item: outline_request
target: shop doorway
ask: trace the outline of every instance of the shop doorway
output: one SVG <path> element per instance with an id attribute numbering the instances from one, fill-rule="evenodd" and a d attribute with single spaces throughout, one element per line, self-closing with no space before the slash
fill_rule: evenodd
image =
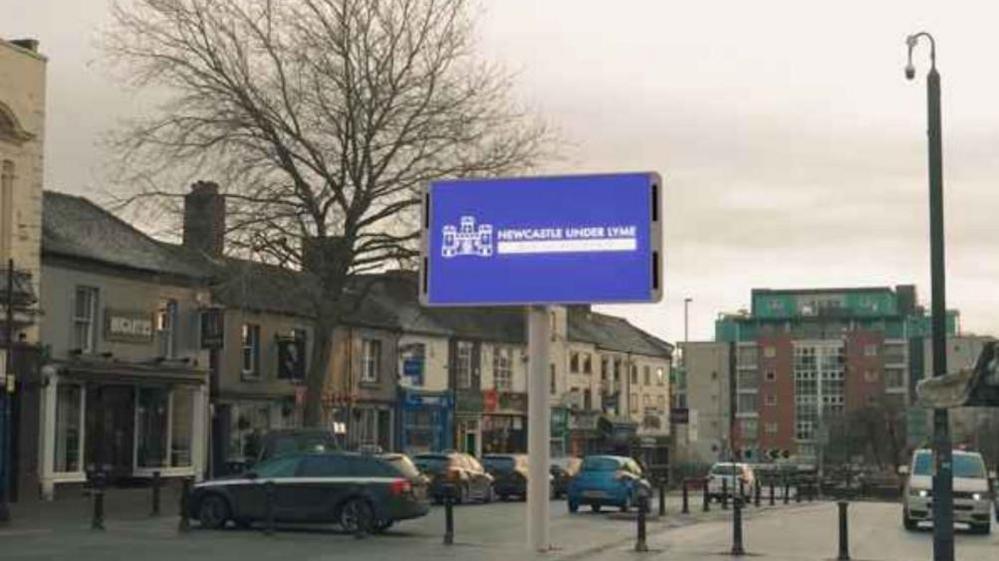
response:
<path id="1" fill-rule="evenodd" d="M 120 479 L 131 475 L 133 468 L 134 446 L 135 405 L 134 388 L 130 386 L 112 385 L 89 385 L 87 389 L 86 420 L 86 441 L 85 470 L 92 465 L 108 470 L 111 479 Z"/>

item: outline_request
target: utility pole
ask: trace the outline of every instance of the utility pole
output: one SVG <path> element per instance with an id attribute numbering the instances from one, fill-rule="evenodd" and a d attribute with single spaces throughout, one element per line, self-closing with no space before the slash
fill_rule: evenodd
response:
<path id="1" fill-rule="evenodd" d="M 933 375 L 938 377 L 947 375 L 946 337 L 946 307 L 943 196 L 941 115 L 940 102 L 940 76 L 935 66 L 935 42 L 932 36 L 924 31 L 907 37 L 908 61 L 905 71 L 907 79 L 915 78 L 915 69 L 912 63 L 912 52 L 921 37 L 930 41 L 931 68 L 927 75 L 927 99 L 931 272 L 931 308 Z M 934 561 L 954 561 L 953 491 L 952 447 L 947 409 L 937 408 L 933 414 L 933 446 L 935 467 L 932 486 L 933 506 Z"/>

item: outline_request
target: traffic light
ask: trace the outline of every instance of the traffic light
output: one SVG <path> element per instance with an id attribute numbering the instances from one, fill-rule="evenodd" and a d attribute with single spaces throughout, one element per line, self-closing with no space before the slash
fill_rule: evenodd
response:
<path id="1" fill-rule="evenodd" d="M 985 407 L 999 407 L 999 355 L 996 342 L 987 342 L 984 346 L 972 370 L 965 370 L 952 374 L 924 379 L 917 386 L 918 401 L 920 405 L 933 408 L 950 408 L 970 406 Z"/>

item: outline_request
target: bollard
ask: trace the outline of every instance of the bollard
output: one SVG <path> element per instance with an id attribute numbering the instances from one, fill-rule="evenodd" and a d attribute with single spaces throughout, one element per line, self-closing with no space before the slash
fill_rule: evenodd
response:
<path id="1" fill-rule="evenodd" d="M 738 483 L 738 493 L 739 497 L 743 499 L 745 501 L 746 494 L 745 493 L 745 484 L 744 480 L 740 477 Z"/>
<path id="2" fill-rule="evenodd" d="M 92 490 L 93 504 L 93 508 L 91 530 L 104 530 L 104 491 L 101 485 L 97 485 Z"/>
<path id="3" fill-rule="evenodd" d="M 774 507 L 775 503 L 775 488 L 774 481 L 771 479 L 769 482 L 769 505 Z"/>
<path id="4" fill-rule="evenodd" d="M 151 516 L 160 516 L 161 483 L 161 471 L 154 471 L 152 478 L 152 507 Z"/>
<path id="5" fill-rule="evenodd" d="M 443 543 L 446 545 L 453 545 L 454 534 L 453 515 L 453 499 L 452 486 L 448 484 L 444 487 L 445 521 L 445 531 Z"/>
<path id="6" fill-rule="evenodd" d="M 722 492 L 721 505 L 723 510 L 728 510 L 728 489 L 727 478 L 722 478 Z"/>
<path id="7" fill-rule="evenodd" d="M 759 508 L 761 504 L 761 489 L 762 485 L 759 480 L 756 480 L 754 484 L 754 501 L 755 507 Z"/>
<path id="8" fill-rule="evenodd" d="M 688 482 L 685 478 L 682 483 L 682 514 L 689 514 L 688 495 Z"/>
<path id="9" fill-rule="evenodd" d="M 807 485 L 808 494 L 807 498 L 808 502 L 814 502 L 815 498 L 815 486 L 814 482 L 809 482 L 808 487 Z"/>
<path id="10" fill-rule="evenodd" d="M 733 542 L 731 554 L 737 556 L 746 555 L 743 546 L 742 523 L 742 497 L 736 497 L 733 501 Z"/>
<path id="11" fill-rule="evenodd" d="M 178 527 L 178 531 L 182 533 L 189 531 L 190 527 L 189 517 L 190 511 L 190 502 L 191 482 L 190 478 L 182 478 L 182 486 L 180 500 L 180 518 Z"/>
<path id="12" fill-rule="evenodd" d="M 795 501 L 796 503 L 800 503 L 802 502 L 801 491 L 801 485 L 800 481 L 795 483 Z"/>
<path id="13" fill-rule="evenodd" d="M 649 509 L 649 499 L 645 493 L 640 493 L 639 498 L 637 522 L 637 539 L 635 547 L 635 552 L 648 552 L 648 548 L 646 538 L 646 514 Z"/>
<path id="14" fill-rule="evenodd" d="M 708 479 L 707 481 L 706 477 L 703 481 L 703 497 L 702 512 L 710 512 L 710 499 Z"/>
<path id="15" fill-rule="evenodd" d="M 783 488 L 783 501 L 785 505 L 789 504 L 790 496 L 790 484 L 785 478 Z"/>
<path id="16" fill-rule="evenodd" d="M 845 501 L 838 501 L 839 523 L 839 551 L 837 561 L 850 561 L 848 542 L 848 528 L 847 511 L 848 503 Z"/>
<path id="17" fill-rule="evenodd" d="M 663 478 L 660 478 L 659 481 L 658 492 L 659 490 L 659 501 L 658 506 L 659 516 L 665 516 L 666 512 L 665 482 Z"/>
<path id="18" fill-rule="evenodd" d="M 274 534 L 275 526 L 275 485 L 273 481 L 269 480 L 263 483 L 263 485 L 265 496 L 265 526 L 264 531 L 266 536 L 271 536 Z"/>

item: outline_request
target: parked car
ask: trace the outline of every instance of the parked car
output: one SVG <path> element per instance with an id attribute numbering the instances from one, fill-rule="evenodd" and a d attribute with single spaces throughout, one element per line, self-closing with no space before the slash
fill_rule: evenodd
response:
<path id="1" fill-rule="evenodd" d="M 953 517 L 955 522 L 968 524 L 972 531 L 987 534 L 991 532 L 992 493 L 987 471 L 982 457 L 979 453 L 954 450 L 953 455 Z M 921 449 L 914 452 L 910 467 L 900 467 L 900 473 L 908 476 L 903 495 L 903 525 L 906 530 L 916 530 L 920 522 L 932 522 L 932 477 L 934 466 L 933 451 L 926 449 Z"/>
<path id="2" fill-rule="evenodd" d="M 381 532 L 398 521 L 421 517 L 429 512 L 426 482 L 415 469 L 377 457 L 344 452 L 329 453 L 297 453 L 283 455 L 260 463 L 252 470 L 237 476 L 205 481 L 194 486 L 189 503 L 189 515 L 206 528 L 219 529 L 231 521 L 242 527 L 266 519 L 265 483 L 274 483 L 274 519 L 278 522 L 336 523 L 349 532 Z"/>
<path id="3" fill-rule="evenodd" d="M 430 495 L 435 503 L 439 504 L 444 501 L 446 489 L 445 484 L 452 483 L 457 487 L 456 502 L 460 504 L 478 500 L 487 503 L 494 499 L 493 478 L 474 457 L 460 452 L 421 453 L 412 458 L 419 470 L 430 479 Z"/>
<path id="4" fill-rule="evenodd" d="M 485 454 L 482 459 L 482 464 L 487 472 L 494 477 L 493 487 L 495 495 L 502 500 L 507 500 L 511 497 L 515 496 L 526 500 L 529 475 L 529 463 L 528 456 L 524 454 Z M 554 478 L 549 472 L 548 479 L 549 497 L 554 497 Z"/>
<path id="5" fill-rule="evenodd" d="M 553 458 L 551 461 L 550 471 L 553 477 L 553 494 L 555 498 L 560 498 L 566 496 L 571 479 L 578 473 L 583 460 L 577 457 L 567 456 L 565 457 Z"/>
<path id="6" fill-rule="evenodd" d="M 726 491 L 729 498 L 738 495 L 740 482 L 742 482 L 743 496 L 744 500 L 752 495 L 756 480 L 754 472 L 748 464 L 742 463 L 719 462 L 712 466 L 706 478 L 709 496 L 712 499 L 720 501 Z"/>
<path id="7" fill-rule="evenodd" d="M 579 473 L 570 482 L 567 495 L 568 511 L 574 514 L 581 505 L 589 505 L 594 512 L 599 512 L 603 506 L 615 506 L 623 512 L 628 511 L 637 501 L 640 488 L 650 486 L 637 462 L 629 457 L 602 455 L 594 455 L 583 458 Z"/>

